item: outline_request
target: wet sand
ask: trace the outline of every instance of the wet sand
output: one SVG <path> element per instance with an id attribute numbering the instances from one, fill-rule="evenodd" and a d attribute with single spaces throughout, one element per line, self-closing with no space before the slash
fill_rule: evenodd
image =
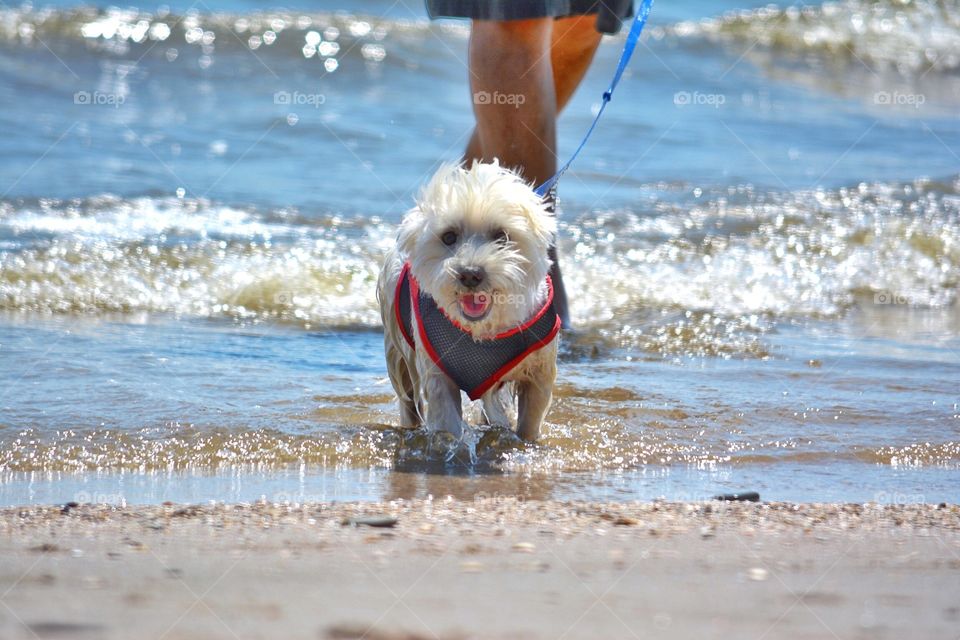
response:
<path id="1" fill-rule="evenodd" d="M 797 505 L 781 503 L 568 503 L 493 499 L 466 501 L 445 499 L 361 504 L 158 506 L 23 507 L 0 510 L 0 638 L 366 638 L 370 640 L 439 638 L 955 638 L 960 625 L 960 509 L 955 505 Z"/>

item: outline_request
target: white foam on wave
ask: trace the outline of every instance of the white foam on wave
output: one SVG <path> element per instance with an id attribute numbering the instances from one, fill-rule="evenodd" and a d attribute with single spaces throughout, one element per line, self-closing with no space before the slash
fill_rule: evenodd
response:
<path id="1" fill-rule="evenodd" d="M 721 40 L 738 40 L 754 47 L 789 50 L 799 52 L 820 52 L 835 58 L 846 59 L 857 65 L 871 64 L 881 68 L 891 68 L 907 74 L 932 70 L 949 71 L 960 67 L 960 4 L 932 0 L 844 0 L 808 6 L 769 7 L 732 12 L 723 16 L 695 22 L 682 22 L 658 31 L 658 35 L 669 34 L 683 38 L 698 37 Z"/>
<path id="2" fill-rule="evenodd" d="M 0 7 L 0 40 L 33 45 L 38 41 L 55 43 L 60 40 L 82 41 L 91 50 L 124 56 L 134 47 L 155 49 L 159 56 L 170 46 L 208 50 L 246 48 L 263 53 L 268 50 L 311 59 L 340 59 L 338 53 L 360 56 L 369 63 L 384 60 L 384 43 L 397 36 L 397 43 L 409 36 L 419 40 L 440 32 L 458 39 L 468 37 L 469 25 L 456 21 L 433 23 L 424 18 L 394 19 L 341 12 L 293 12 L 282 10 L 258 11 L 236 14 L 187 11 L 184 15 L 117 7 L 33 8 L 29 4 L 22 8 Z M 898 69 L 902 72 L 949 71 L 960 67 L 960 8 L 956 3 L 937 0 L 845 0 L 805 6 L 767 7 L 731 12 L 719 17 L 662 26 L 652 25 L 647 36 L 656 39 L 669 35 L 685 40 L 692 38 L 743 41 L 752 49 L 780 49 L 801 52 L 819 52 L 854 62 Z M 341 46 L 353 40 L 367 46 Z"/>
<path id="3" fill-rule="evenodd" d="M 276 317 L 335 326 L 354 323 L 373 324 L 379 319 L 369 301 L 378 263 L 371 252 L 381 252 L 376 223 L 360 235 L 336 218 L 323 219 L 320 226 L 273 223 L 248 211 L 194 200 L 139 198 L 127 200 L 106 196 L 77 203 L 48 202 L 0 212 L 0 236 L 17 248 L 0 251 L 0 307 L 30 311 L 80 313 L 149 311 L 199 316 Z"/>
<path id="4" fill-rule="evenodd" d="M 162 235 L 193 235 L 204 237 L 270 238 L 276 235 L 284 236 L 301 233 L 297 228 L 286 225 L 265 223 L 244 210 L 203 201 L 144 197 L 125 200 L 110 196 L 103 196 L 83 203 L 65 204 L 55 201 L 43 201 L 0 217 L 0 231 L 18 235 L 41 234 L 68 235 L 78 239 L 132 241 L 152 238 Z"/>
<path id="5" fill-rule="evenodd" d="M 163 8 L 156 11 L 111 7 L 34 8 L 28 4 L 21 8 L 0 7 L 0 40 L 28 45 L 38 42 L 82 42 L 89 50 L 124 57 L 137 47 L 161 56 L 168 47 L 195 48 L 208 54 L 216 50 L 248 49 L 260 52 L 275 51 L 308 59 L 337 61 L 339 53 L 359 56 L 369 62 L 381 62 L 387 54 L 381 42 L 390 34 L 425 37 L 434 30 L 462 37 L 469 32 L 464 25 L 446 24 L 435 27 L 426 18 L 396 19 L 338 11 L 293 12 L 281 9 L 235 13 L 214 12 L 189 9 L 182 15 L 176 15 Z M 366 46 L 341 46 L 341 42 L 364 42 Z"/>
<path id="6" fill-rule="evenodd" d="M 577 326 L 627 334 L 655 310 L 678 310 L 731 318 L 838 315 L 862 298 L 881 294 L 918 306 L 943 307 L 955 303 L 960 275 L 960 187 L 919 181 L 904 185 L 860 185 L 847 189 L 779 194 L 746 194 L 734 203 L 724 191 L 691 200 L 690 207 L 663 203 L 653 212 L 593 212 L 567 224 L 561 242 L 562 262 Z M 302 224 L 286 223 L 283 216 L 189 200 L 141 198 L 126 200 L 108 197 L 82 202 L 0 208 L 0 237 L 8 244 L 0 250 L 0 309 L 53 312 L 149 311 L 207 317 L 280 318 L 312 326 L 377 326 L 380 321 L 374 288 L 380 263 L 395 234 L 395 226 L 376 219 L 344 221 L 333 218 Z"/>
<path id="7" fill-rule="evenodd" d="M 861 297 L 889 299 L 918 306 L 941 307 L 955 303 L 960 279 L 960 202 L 952 185 L 945 194 L 925 181 L 904 185 L 863 184 L 853 188 L 753 196 L 745 203 L 731 204 L 723 196 L 689 209 L 666 205 L 651 219 L 628 214 L 591 214 L 579 220 L 568 229 L 576 239 L 572 252 L 575 264 L 566 269 L 568 284 L 579 298 L 573 316 L 581 323 L 634 319 L 647 310 L 667 307 L 730 316 L 761 314 L 775 316 L 832 316 L 842 313 Z M 612 230 L 610 217 L 619 221 Z"/>

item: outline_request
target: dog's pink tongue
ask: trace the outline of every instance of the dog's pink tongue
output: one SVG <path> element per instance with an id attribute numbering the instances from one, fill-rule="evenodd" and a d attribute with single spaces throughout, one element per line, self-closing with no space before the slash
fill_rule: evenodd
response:
<path id="1" fill-rule="evenodd" d="M 488 306 L 488 296 L 484 294 L 467 294 L 462 296 L 460 301 L 463 311 L 469 316 L 477 317 L 483 314 Z"/>

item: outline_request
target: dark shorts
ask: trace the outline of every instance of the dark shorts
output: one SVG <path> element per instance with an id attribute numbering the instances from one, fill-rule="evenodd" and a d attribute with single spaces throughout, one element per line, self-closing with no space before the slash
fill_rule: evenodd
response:
<path id="1" fill-rule="evenodd" d="M 549 17 L 554 18 L 594 14 L 598 15 L 597 25 L 598 31 L 605 33 L 615 33 L 623 20 L 633 15 L 633 0 L 426 0 L 427 12 L 432 19 L 445 17 L 503 21 Z"/>

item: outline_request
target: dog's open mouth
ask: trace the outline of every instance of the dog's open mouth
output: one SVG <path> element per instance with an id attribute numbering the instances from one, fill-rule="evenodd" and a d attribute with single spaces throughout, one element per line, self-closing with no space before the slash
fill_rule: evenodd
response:
<path id="1" fill-rule="evenodd" d="M 467 293 L 460 295 L 459 302 L 461 312 L 468 320 L 475 321 L 483 319 L 489 311 L 491 304 L 491 294 L 484 292 L 479 293 Z"/>

